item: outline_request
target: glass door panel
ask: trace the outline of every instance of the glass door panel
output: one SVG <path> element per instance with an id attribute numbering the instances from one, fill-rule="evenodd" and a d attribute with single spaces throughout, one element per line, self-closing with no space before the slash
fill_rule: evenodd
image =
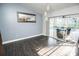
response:
<path id="1" fill-rule="evenodd" d="M 57 17 L 49 18 L 49 36 L 57 38 L 57 30 L 61 31 L 61 32 L 63 36 L 67 36 L 68 31 L 74 29 L 78 29 L 79 27 L 79 15 L 75 16 L 76 15 L 71 16 L 73 15 L 69 16 L 61 17 Z"/>

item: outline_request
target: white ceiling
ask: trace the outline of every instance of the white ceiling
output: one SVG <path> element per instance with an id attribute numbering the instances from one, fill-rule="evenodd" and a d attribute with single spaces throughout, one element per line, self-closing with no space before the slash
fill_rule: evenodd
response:
<path id="1" fill-rule="evenodd" d="M 26 4 L 22 4 L 29 7 L 33 9 L 31 10 L 35 10 L 37 12 L 41 14 L 43 14 L 46 10 L 47 5 L 51 6 L 50 7 L 50 10 L 48 11 L 53 11 L 65 8 L 74 6 L 79 5 L 78 3 L 24 3 Z"/>

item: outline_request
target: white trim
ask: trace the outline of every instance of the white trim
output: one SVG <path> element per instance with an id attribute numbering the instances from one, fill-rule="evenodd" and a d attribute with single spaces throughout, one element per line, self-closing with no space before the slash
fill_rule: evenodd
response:
<path id="1" fill-rule="evenodd" d="M 16 39 L 8 41 L 3 42 L 2 44 L 5 44 L 17 41 L 23 40 L 34 37 L 42 35 L 43 34 L 37 34 L 39 35 L 35 35 L 23 38 Z"/>

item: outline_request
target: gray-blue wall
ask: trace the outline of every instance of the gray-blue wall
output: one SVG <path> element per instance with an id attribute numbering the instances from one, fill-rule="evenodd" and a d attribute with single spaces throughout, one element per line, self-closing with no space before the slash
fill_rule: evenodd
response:
<path id="1" fill-rule="evenodd" d="M 1 8 L 0 13 L 0 28 L 2 35 L 3 42 L 16 39 L 21 38 L 27 37 L 30 36 L 37 35 L 42 33 L 42 23 L 43 25 L 42 19 L 42 15 L 37 13 L 29 7 L 24 6 L 20 4 L 0 4 L 0 10 Z M 18 23 L 17 20 L 17 12 L 21 12 L 30 13 L 36 14 L 36 23 Z"/>

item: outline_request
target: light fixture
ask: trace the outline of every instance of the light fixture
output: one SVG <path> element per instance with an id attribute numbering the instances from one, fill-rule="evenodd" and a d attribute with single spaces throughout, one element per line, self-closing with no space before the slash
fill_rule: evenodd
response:
<path id="1" fill-rule="evenodd" d="M 47 16 L 47 11 L 45 11 L 44 14 L 44 16 Z"/>
<path id="2" fill-rule="evenodd" d="M 50 9 L 50 6 L 48 5 L 47 4 L 46 9 L 44 13 L 45 19 L 47 22 L 48 18 L 48 13 Z"/>
<path id="3" fill-rule="evenodd" d="M 50 6 L 48 4 L 46 8 L 47 10 L 48 12 L 50 10 Z"/>

